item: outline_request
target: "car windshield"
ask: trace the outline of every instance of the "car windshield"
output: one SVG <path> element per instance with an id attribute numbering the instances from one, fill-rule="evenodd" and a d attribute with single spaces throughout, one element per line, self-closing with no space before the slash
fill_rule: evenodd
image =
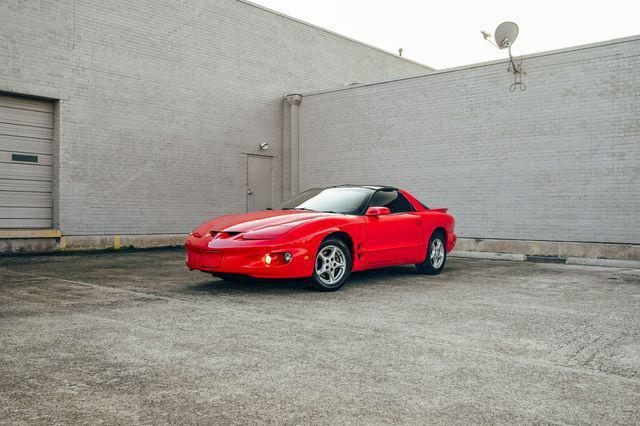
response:
<path id="1" fill-rule="evenodd" d="M 331 188 L 317 188 L 308 190 L 300 194 L 286 202 L 282 204 L 282 209 L 293 209 L 308 210 L 347 214 L 358 214 L 362 212 L 371 195 L 374 191 L 372 189 L 359 187 L 335 187 Z"/>

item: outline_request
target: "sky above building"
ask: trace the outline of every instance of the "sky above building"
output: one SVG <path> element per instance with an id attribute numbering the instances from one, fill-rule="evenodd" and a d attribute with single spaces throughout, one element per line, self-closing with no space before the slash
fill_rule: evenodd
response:
<path id="1" fill-rule="evenodd" d="M 507 20 L 516 22 L 521 29 L 513 48 L 514 55 L 534 53 L 640 34 L 640 1 L 609 0 L 605 1 L 563 1 L 559 0 L 517 1 L 466 1 L 452 0 L 441 2 L 420 0 L 252 0 L 258 4 L 394 53 L 402 46 L 405 57 L 439 69 L 504 58 L 507 54 L 484 40 L 480 31 L 485 30 L 491 33 L 499 23 Z"/>

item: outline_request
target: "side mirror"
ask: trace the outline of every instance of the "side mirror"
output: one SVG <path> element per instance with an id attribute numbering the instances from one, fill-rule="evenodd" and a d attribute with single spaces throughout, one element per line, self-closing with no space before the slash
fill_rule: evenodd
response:
<path id="1" fill-rule="evenodd" d="M 386 215 L 390 214 L 390 209 L 386 207 L 369 207 L 366 212 L 365 216 L 377 216 Z"/>

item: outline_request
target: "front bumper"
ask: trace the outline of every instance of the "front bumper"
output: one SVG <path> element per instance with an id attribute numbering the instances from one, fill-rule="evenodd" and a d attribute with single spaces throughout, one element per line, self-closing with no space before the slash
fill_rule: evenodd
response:
<path id="1" fill-rule="evenodd" d="M 193 241 L 191 236 L 185 245 L 187 253 L 186 264 L 189 269 L 212 273 L 236 274 L 250 276 L 256 278 L 295 278 L 308 277 L 312 276 L 314 257 L 311 252 L 304 245 L 288 244 L 267 244 L 263 241 L 257 241 L 245 242 L 237 247 L 226 245 L 219 247 L 204 245 L 199 241 Z M 292 253 L 291 262 L 286 263 L 281 259 L 284 252 Z M 266 263 L 266 255 L 270 255 L 272 262 Z"/>

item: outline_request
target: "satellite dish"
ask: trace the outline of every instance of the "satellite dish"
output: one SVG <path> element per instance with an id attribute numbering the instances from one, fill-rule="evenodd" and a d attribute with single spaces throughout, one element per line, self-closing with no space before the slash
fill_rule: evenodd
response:
<path id="1" fill-rule="evenodd" d="M 508 21 L 500 24 L 496 29 L 494 33 L 494 39 L 497 45 L 500 49 L 504 49 L 509 47 L 513 44 L 517 37 L 518 33 L 518 26 L 513 22 Z"/>
<path id="2" fill-rule="evenodd" d="M 508 49 L 509 61 L 508 71 L 514 74 L 514 83 L 511 84 L 510 91 L 513 92 L 519 87 L 521 91 L 526 90 L 526 86 L 521 80 L 522 74 L 524 73 L 522 69 L 522 59 L 518 60 L 513 57 L 511 47 L 517 38 L 519 30 L 517 25 L 513 22 L 507 21 L 500 24 L 496 29 L 493 36 L 494 41 L 491 40 L 491 34 L 485 31 L 481 31 L 483 38 L 500 49 Z"/>

